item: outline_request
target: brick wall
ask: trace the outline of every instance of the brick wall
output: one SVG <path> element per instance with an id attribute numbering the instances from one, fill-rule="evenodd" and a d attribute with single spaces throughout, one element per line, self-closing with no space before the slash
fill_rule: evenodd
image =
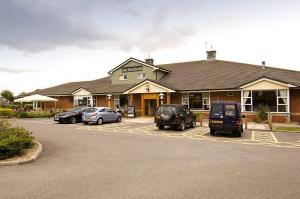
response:
<path id="1" fill-rule="evenodd" d="M 231 93 L 234 95 L 232 96 L 228 96 L 228 94 L 229 92 L 225 91 L 221 91 L 223 92 L 211 92 L 210 94 L 210 98 L 211 102 L 218 101 L 232 101 L 240 103 L 241 101 L 241 92 L 239 91 L 233 91 L 229 93 Z"/>
<path id="2" fill-rule="evenodd" d="M 54 98 L 58 99 L 58 102 L 56 102 L 56 108 L 59 109 L 69 109 L 73 108 L 73 97 L 71 96 L 59 96 Z M 43 102 L 43 108 L 47 109 L 51 109 L 55 107 L 55 102 Z"/>
<path id="3" fill-rule="evenodd" d="M 294 89 L 290 90 L 290 102 L 291 118 L 291 122 L 300 122 L 300 90 L 295 90 L 297 89 L 293 90 Z"/>
<path id="4" fill-rule="evenodd" d="M 96 96 L 97 98 L 97 103 L 96 103 L 98 107 L 105 106 L 107 106 L 107 102 L 106 95 L 100 95 Z"/>
<path id="5" fill-rule="evenodd" d="M 170 97 L 171 95 L 171 104 L 181 104 L 182 103 L 181 94 L 182 93 L 171 93 Z"/>

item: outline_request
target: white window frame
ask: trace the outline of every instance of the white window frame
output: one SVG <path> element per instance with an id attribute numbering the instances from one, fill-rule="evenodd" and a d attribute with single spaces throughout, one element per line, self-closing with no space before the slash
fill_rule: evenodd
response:
<path id="1" fill-rule="evenodd" d="M 273 113 L 290 113 L 290 93 L 289 89 L 280 89 L 278 90 L 277 88 L 276 93 L 276 101 L 277 105 L 276 112 L 270 112 Z M 241 93 L 241 98 L 242 112 L 253 112 L 253 91 L 251 90 L 242 90 Z M 286 90 L 286 97 L 283 97 L 279 96 L 279 94 L 280 90 Z M 278 107 L 279 106 L 286 106 L 286 111 L 284 112 L 279 112 Z M 244 97 L 244 91 L 250 91 L 251 93 L 251 97 Z M 279 104 L 279 99 L 286 99 L 287 104 Z M 251 100 L 251 104 L 244 104 L 244 99 L 249 99 Z M 251 111 L 246 111 L 245 108 L 246 105 L 251 105 Z"/>
<path id="2" fill-rule="evenodd" d="M 189 108 L 189 98 L 184 97 L 183 99 L 182 97 L 182 105 L 187 105 Z M 184 103 L 185 100 L 187 103 Z"/>
<path id="3" fill-rule="evenodd" d="M 93 96 L 91 95 L 87 96 L 73 96 L 73 107 L 79 107 L 79 105 L 78 100 L 80 99 L 82 100 L 83 98 L 87 98 L 88 103 L 87 106 L 92 107 L 94 106 L 93 101 Z"/>
<path id="4" fill-rule="evenodd" d="M 242 112 L 253 112 L 253 98 L 252 100 L 253 95 L 252 90 L 242 90 L 241 93 L 241 98 Z M 248 97 L 244 97 L 244 91 L 250 92 L 250 97 L 246 96 Z M 250 104 L 244 104 L 244 99 L 250 99 Z M 251 110 L 250 111 L 246 111 L 246 106 L 251 106 Z"/>
<path id="5" fill-rule="evenodd" d="M 210 92 L 202 92 L 202 101 L 203 105 L 201 106 L 203 106 L 203 110 L 208 111 L 210 110 Z M 204 93 L 208 93 L 208 97 L 204 97 L 203 93 L 204 95 Z M 204 109 L 205 106 L 208 106 L 208 109 Z M 206 99 L 208 103 L 205 103 L 205 101 Z"/>
<path id="6" fill-rule="evenodd" d="M 189 93 L 182 93 L 183 95 L 181 99 L 182 106 L 183 105 L 187 105 L 189 109 L 190 107 L 190 103 L 189 101 L 190 93 L 202 93 L 202 107 L 204 108 L 200 109 L 197 109 L 195 108 L 191 110 L 196 111 L 210 111 L 211 100 L 210 97 L 210 92 L 187 92 Z M 208 97 L 204 97 L 204 94 L 207 93 L 208 93 Z M 208 106 L 208 109 L 204 109 L 205 106 Z M 207 103 L 205 103 L 205 100 L 207 100 Z M 187 103 L 187 104 L 183 102 L 186 101 Z"/>
<path id="7" fill-rule="evenodd" d="M 123 75 L 119 75 L 119 80 L 125 81 L 123 80 L 128 80 L 128 75 L 126 74 L 121 74 Z M 125 79 L 125 77 L 126 77 L 126 78 Z"/>
<path id="8" fill-rule="evenodd" d="M 137 79 L 146 79 L 146 73 L 138 73 L 137 75 Z M 140 75 L 143 75 L 141 78 Z"/>

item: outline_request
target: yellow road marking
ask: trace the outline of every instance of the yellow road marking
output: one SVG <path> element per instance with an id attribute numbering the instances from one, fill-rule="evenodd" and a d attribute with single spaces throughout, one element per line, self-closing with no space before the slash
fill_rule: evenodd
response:
<path id="1" fill-rule="evenodd" d="M 252 131 L 251 141 L 252 139 L 254 142 L 255 138 L 254 131 Z"/>

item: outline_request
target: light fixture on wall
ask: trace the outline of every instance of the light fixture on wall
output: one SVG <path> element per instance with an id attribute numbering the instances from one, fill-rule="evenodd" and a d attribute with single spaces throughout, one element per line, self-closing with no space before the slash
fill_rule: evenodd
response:
<path id="1" fill-rule="evenodd" d="M 150 92 L 150 87 L 148 83 L 145 85 L 145 90 L 148 92 Z"/>
<path id="2" fill-rule="evenodd" d="M 112 96 L 111 94 L 108 94 L 107 97 L 108 100 L 111 100 Z"/>
<path id="3" fill-rule="evenodd" d="M 160 99 L 163 100 L 165 95 L 164 93 L 160 93 L 159 96 Z"/>

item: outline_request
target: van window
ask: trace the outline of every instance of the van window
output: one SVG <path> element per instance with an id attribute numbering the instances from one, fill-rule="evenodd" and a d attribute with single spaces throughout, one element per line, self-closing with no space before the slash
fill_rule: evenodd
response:
<path id="1" fill-rule="evenodd" d="M 225 105 L 225 116 L 230 117 L 236 116 L 235 115 L 235 105 Z"/>
<path id="2" fill-rule="evenodd" d="M 212 116 L 222 116 L 223 114 L 222 106 L 223 108 L 222 104 L 214 104 L 212 107 Z"/>

